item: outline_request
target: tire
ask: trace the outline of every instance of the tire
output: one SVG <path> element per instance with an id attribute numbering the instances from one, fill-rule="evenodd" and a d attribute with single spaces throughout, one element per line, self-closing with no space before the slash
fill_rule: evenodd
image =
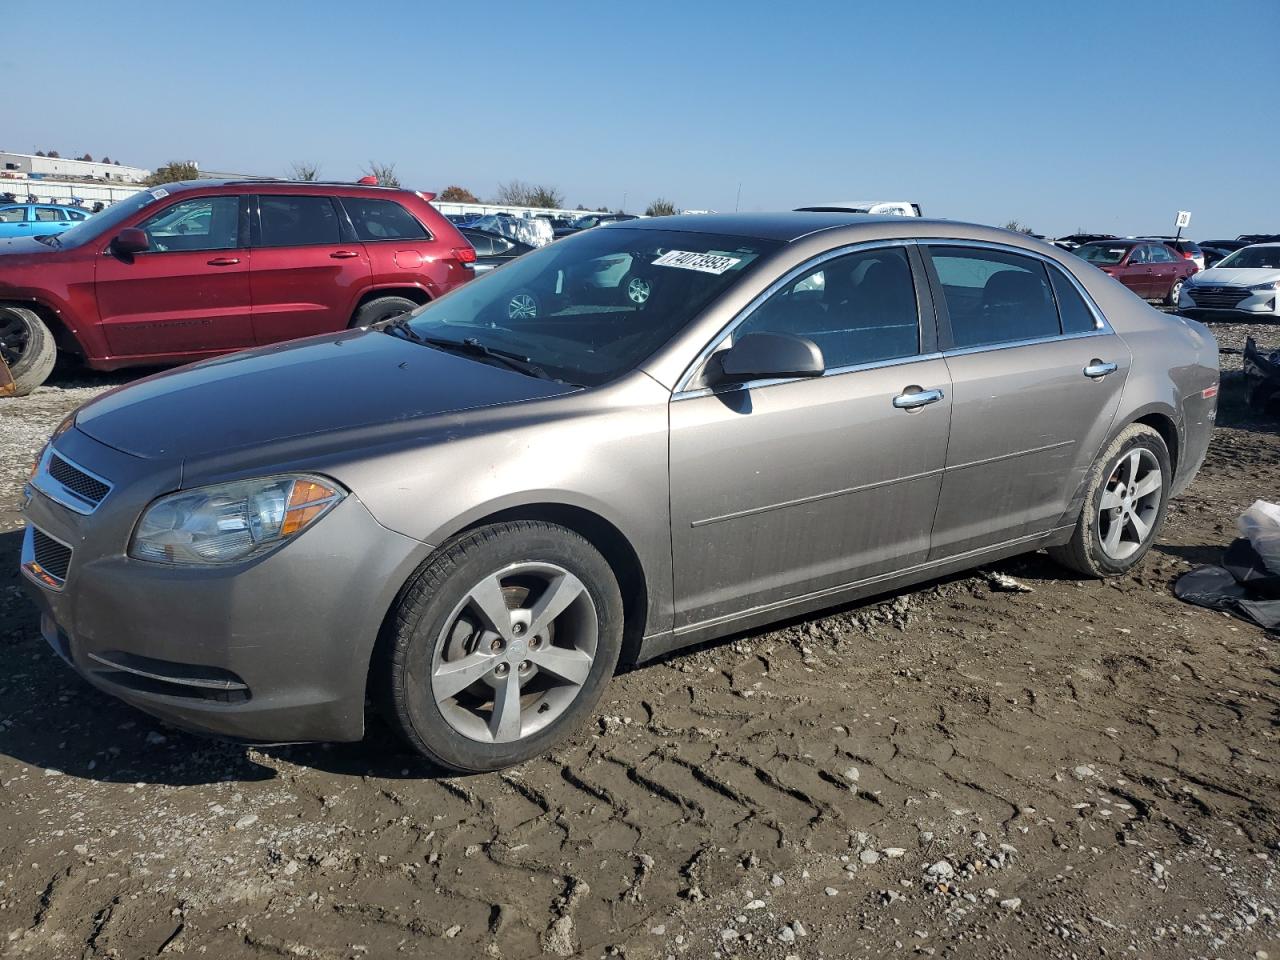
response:
<path id="1" fill-rule="evenodd" d="M 1089 471 L 1084 504 L 1069 543 L 1049 548 L 1048 552 L 1056 562 L 1087 577 L 1106 578 L 1123 575 L 1139 563 L 1159 535 L 1165 516 L 1173 473 L 1168 448 L 1158 432 L 1145 424 L 1130 424 L 1114 439 Z M 1152 489 L 1152 470 L 1159 470 L 1158 485 Z M 1136 490 L 1139 494 L 1126 498 L 1125 490 Z"/>
<path id="2" fill-rule="evenodd" d="M 629 272 L 623 279 L 618 288 L 620 295 L 620 302 L 624 305 L 640 308 L 646 304 L 652 295 L 652 285 L 649 279 L 634 272 Z"/>
<path id="3" fill-rule="evenodd" d="M 607 562 L 586 539 L 562 526 L 538 521 L 512 521 L 477 528 L 439 549 L 402 590 L 380 638 L 373 692 L 387 719 L 413 749 L 438 766 L 465 773 L 497 770 L 536 757 L 569 735 L 594 709 L 616 667 L 623 638 L 623 605 L 617 581 Z M 551 617 L 539 617 L 540 602 L 552 600 Z M 508 616 L 507 632 L 499 633 L 492 624 Z"/>
<path id="4" fill-rule="evenodd" d="M 371 300 L 361 305 L 356 311 L 349 325 L 350 328 L 363 327 L 391 319 L 416 309 L 420 304 L 407 298 L 398 296 L 382 296 Z"/>
<path id="5" fill-rule="evenodd" d="M 52 332 L 33 310 L 17 306 L 0 306 L 0 356 L 8 366 L 16 389 L 15 396 L 25 396 L 46 381 L 54 366 L 57 355 L 56 341 Z"/>
<path id="6" fill-rule="evenodd" d="M 1184 284 L 1184 279 L 1178 278 L 1171 287 L 1170 291 L 1165 301 L 1165 305 L 1177 306 L 1180 294 Z"/>

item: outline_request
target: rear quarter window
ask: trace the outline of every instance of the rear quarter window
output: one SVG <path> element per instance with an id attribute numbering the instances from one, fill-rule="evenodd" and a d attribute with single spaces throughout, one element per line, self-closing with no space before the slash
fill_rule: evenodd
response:
<path id="1" fill-rule="evenodd" d="M 359 197 L 342 197 L 341 202 L 349 216 L 359 239 L 363 241 L 397 240 L 419 240 L 430 239 L 429 233 L 417 219 L 398 202 L 386 199 Z"/>

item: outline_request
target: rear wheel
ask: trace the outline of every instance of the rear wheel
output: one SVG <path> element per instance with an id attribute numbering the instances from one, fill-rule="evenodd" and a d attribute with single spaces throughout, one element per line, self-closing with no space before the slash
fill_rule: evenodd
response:
<path id="1" fill-rule="evenodd" d="M 0 306 L 0 356 L 9 368 L 18 396 L 25 396 L 47 380 L 56 360 L 57 350 L 53 333 L 34 311 L 24 307 Z"/>
<path id="2" fill-rule="evenodd" d="M 494 770 L 535 757 L 570 734 L 594 708 L 615 668 L 621 646 L 623 621 L 620 591 L 608 563 L 583 537 L 565 528 L 544 522 L 515 521 L 478 528 L 439 551 L 404 591 L 381 641 L 383 658 L 380 697 L 385 714 L 409 744 L 429 760 L 455 770 L 469 772 Z"/>
<path id="3" fill-rule="evenodd" d="M 1093 466 L 1088 476 L 1085 502 L 1070 541 L 1064 545 L 1049 548 L 1050 557 L 1063 565 L 1087 576 L 1101 578 L 1122 575 L 1140 562 L 1157 538 L 1164 519 L 1172 476 L 1172 468 L 1167 446 L 1158 432 L 1145 424 L 1132 424 L 1123 430 Z"/>
<path id="4" fill-rule="evenodd" d="M 1166 302 L 1166 305 L 1177 306 L 1184 283 L 1184 279 L 1176 279 L 1172 286 Z"/>
<path id="5" fill-rule="evenodd" d="M 371 300 L 361 305 L 356 311 L 350 323 L 350 328 L 362 327 L 385 321 L 410 312 L 420 305 L 408 298 L 397 296 L 382 296 Z"/>

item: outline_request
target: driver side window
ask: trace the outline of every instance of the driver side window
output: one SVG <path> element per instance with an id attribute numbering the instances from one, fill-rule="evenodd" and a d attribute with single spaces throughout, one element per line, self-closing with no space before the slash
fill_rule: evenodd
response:
<path id="1" fill-rule="evenodd" d="M 773 295 L 735 330 L 735 339 L 752 332 L 786 333 L 808 338 L 820 347 L 827 370 L 912 356 L 919 352 L 919 318 L 913 279 L 906 252 L 902 247 L 886 247 L 849 254 L 824 261 Z"/>
<path id="2" fill-rule="evenodd" d="M 148 234 L 152 252 L 178 252 L 234 249 L 238 246 L 239 196 L 217 196 L 190 199 L 178 202 L 158 212 L 138 226 Z"/>

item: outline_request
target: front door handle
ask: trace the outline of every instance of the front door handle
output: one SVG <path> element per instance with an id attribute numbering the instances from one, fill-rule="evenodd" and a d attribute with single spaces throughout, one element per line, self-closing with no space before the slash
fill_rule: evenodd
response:
<path id="1" fill-rule="evenodd" d="M 331 252 L 330 257 L 334 259 L 349 259 L 358 257 L 359 255 L 358 251 L 344 250 Z"/>
<path id="2" fill-rule="evenodd" d="M 1115 372 L 1118 368 L 1117 364 L 1113 362 L 1105 362 L 1095 358 L 1084 368 L 1083 373 L 1086 377 L 1097 380 Z"/>
<path id="3" fill-rule="evenodd" d="M 240 262 L 239 258 L 227 257 L 217 257 L 207 261 L 208 265 L 215 266 L 229 266 L 238 264 Z"/>
<path id="4" fill-rule="evenodd" d="M 893 406 L 899 409 L 912 410 L 943 400 L 944 394 L 941 389 L 924 390 L 916 386 L 906 388 L 903 393 L 893 398 Z"/>

